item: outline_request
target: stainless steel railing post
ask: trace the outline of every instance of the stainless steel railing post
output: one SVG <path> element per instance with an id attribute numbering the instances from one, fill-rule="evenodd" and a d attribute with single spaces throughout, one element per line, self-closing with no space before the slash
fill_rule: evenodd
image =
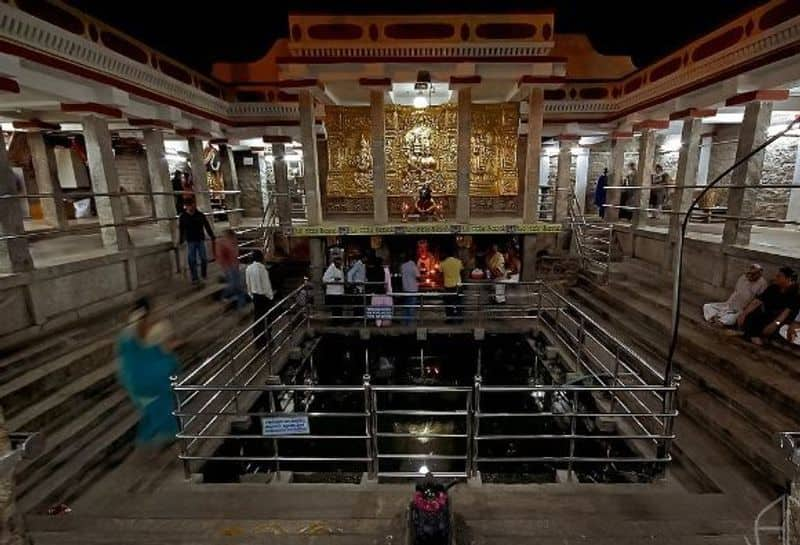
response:
<path id="1" fill-rule="evenodd" d="M 184 474 L 184 478 L 188 481 L 191 477 L 191 468 L 190 461 L 186 458 L 188 454 L 186 446 L 186 439 L 181 438 L 179 441 L 180 456 L 182 459 L 182 463 Z M 181 415 L 183 407 L 180 393 L 176 388 L 178 381 L 178 376 L 170 376 L 171 388 L 175 397 L 176 405 L 176 413 Z M 184 435 L 186 431 L 184 424 L 184 420 L 182 416 L 177 416 L 179 435 Z"/>
<path id="2" fill-rule="evenodd" d="M 368 477 L 373 480 L 376 476 L 375 463 L 376 457 L 373 448 L 373 441 L 375 437 L 376 430 L 372 426 L 372 414 L 373 416 L 372 400 L 373 394 L 370 382 L 371 378 L 368 373 L 363 375 L 364 395 L 365 423 L 366 445 L 366 454 L 370 461 L 368 463 Z"/>
<path id="3" fill-rule="evenodd" d="M 471 431 L 472 435 L 471 440 L 472 444 L 471 455 L 470 474 L 475 477 L 479 469 L 478 463 L 479 453 L 480 420 L 481 414 L 481 410 L 480 406 L 481 400 L 481 390 L 482 378 L 479 374 L 474 377 L 473 402 L 473 423 Z"/>

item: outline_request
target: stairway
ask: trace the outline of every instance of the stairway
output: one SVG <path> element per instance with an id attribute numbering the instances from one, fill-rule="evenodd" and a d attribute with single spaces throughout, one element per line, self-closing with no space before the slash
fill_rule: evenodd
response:
<path id="1" fill-rule="evenodd" d="M 613 225 L 604 221 L 600 218 L 588 218 L 584 215 L 575 195 L 571 193 L 568 208 L 568 212 L 575 251 L 581 260 L 581 273 L 600 283 L 606 283 L 609 278 L 609 268 L 612 260 L 614 238 L 613 233 Z"/>
<path id="2" fill-rule="evenodd" d="M 777 448 L 776 432 L 800 429 L 800 367 L 797 353 L 775 347 L 759 348 L 704 323 L 700 306 L 708 300 L 698 294 L 684 290 L 680 342 L 675 361 L 683 380 L 679 394 L 680 410 L 723 444 L 753 472 L 752 477 L 778 490 L 784 487 L 791 468 Z M 613 265 L 609 284 L 604 286 L 585 281 L 570 289 L 569 295 L 589 313 L 614 329 L 621 338 L 658 361 L 666 361 L 670 329 L 671 285 L 661 280 L 660 273 L 642 262 L 632 260 Z"/>
<path id="3" fill-rule="evenodd" d="M 46 439 L 45 451 L 38 459 L 21 462 L 17 469 L 16 486 L 20 509 L 25 513 L 75 498 L 100 475 L 119 462 L 130 452 L 137 416 L 125 393 L 117 384 L 114 348 L 116 338 L 124 324 L 128 309 L 121 309 L 103 319 L 96 319 L 84 326 L 77 326 L 24 348 L 5 359 L 0 367 L 0 403 L 4 408 L 10 431 L 42 432 Z M 177 337 L 186 343 L 178 353 L 185 366 L 200 360 L 227 335 L 219 336 L 245 319 L 242 314 L 221 312 L 221 304 L 217 300 L 223 284 L 214 284 L 198 290 L 181 281 L 174 281 L 166 284 L 153 300 L 155 314 L 171 320 Z"/>

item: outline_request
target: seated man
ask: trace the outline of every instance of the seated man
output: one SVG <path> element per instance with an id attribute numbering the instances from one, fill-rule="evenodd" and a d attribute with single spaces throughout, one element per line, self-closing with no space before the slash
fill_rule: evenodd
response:
<path id="1" fill-rule="evenodd" d="M 780 336 L 792 344 L 800 346 L 800 313 L 798 313 L 793 322 L 782 326 L 779 331 Z"/>
<path id="2" fill-rule="evenodd" d="M 733 292 L 726 302 L 708 303 L 703 305 L 703 312 L 704 318 L 707 322 L 729 326 L 735 325 L 739 313 L 757 296 L 764 292 L 767 287 L 767 282 L 763 277 L 763 271 L 761 266 L 757 264 L 752 264 L 749 269 L 738 278 Z"/>
<path id="3" fill-rule="evenodd" d="M 798 294 L 797 275 L 790 267 L 781 267 L 771 285 L 760 295 L 755 298 L 740 314 L 737 319 L 737 324 L 744 330 L 744 337 L 757 345 L 762 345 L 764 341 L 775 335 L 783 325 L 788 324 L 800 311 L 800 292 Z"/>

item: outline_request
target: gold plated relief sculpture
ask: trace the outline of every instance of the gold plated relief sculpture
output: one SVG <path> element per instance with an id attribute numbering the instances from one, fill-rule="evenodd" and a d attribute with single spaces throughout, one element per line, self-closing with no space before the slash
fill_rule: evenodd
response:
<path id="1" fill-rule="evenodd" d="M 518 193 L 517 151 L 519 114 L 517 105 L 512 103 L 500 104 L 472 104 L 472 125 L 470 167 L 471 171 L 470 182 L 470 195 L 484 197 L 514 195 Z"/>
<path id="2" fill-rule="evenodd" d="M 386 109 L 386 141 L 387 187 L 389 195 L 398 196 L 409 196 L 417 194 L 423 186 L 427 186 L 434 195 L 454 195 L 456 191 L 456 110 L 451 104 L 420 110 L 408 107 L 392 106 Z"/>
<path id="3" fill-rule="evenodd" d="M 328 135 L 329 166 L 326 184 L 326 194 L 331 197 L 350 197 L 369 196 L 373 190 L 373 164 L 369 108 L 327 106 L 326 111 L 326 127 Z"/>

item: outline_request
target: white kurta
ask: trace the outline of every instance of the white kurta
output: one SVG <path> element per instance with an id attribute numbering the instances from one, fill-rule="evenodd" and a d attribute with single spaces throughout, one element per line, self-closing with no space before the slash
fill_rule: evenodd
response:
<path id="1" fill-rule="evenodd" d="M 703 305 L 703 314 L 706 321 L 718 321 L 724 325 L 731 326 L 735 324 L 739 314 L 754 298 L 762 293 L 767 288 L 767 283 L 763 276 L 753 283 L 743 274 L 737 281 L 736 285 L 733 292 L 727 301 L 723 302 L 708 303 Z"/>
<path id="2" fill-rule="evenodd" d="M 779 330 L 780 336 L 788 341 L 788 336 L 789 324 L 781 326 Z M 789 341 L 793 344 L 800 346 L 800 333 L 796 333 L 792 341 Z M 794 322 L 800 322 L 800 313 L 794 318 Z"/>

